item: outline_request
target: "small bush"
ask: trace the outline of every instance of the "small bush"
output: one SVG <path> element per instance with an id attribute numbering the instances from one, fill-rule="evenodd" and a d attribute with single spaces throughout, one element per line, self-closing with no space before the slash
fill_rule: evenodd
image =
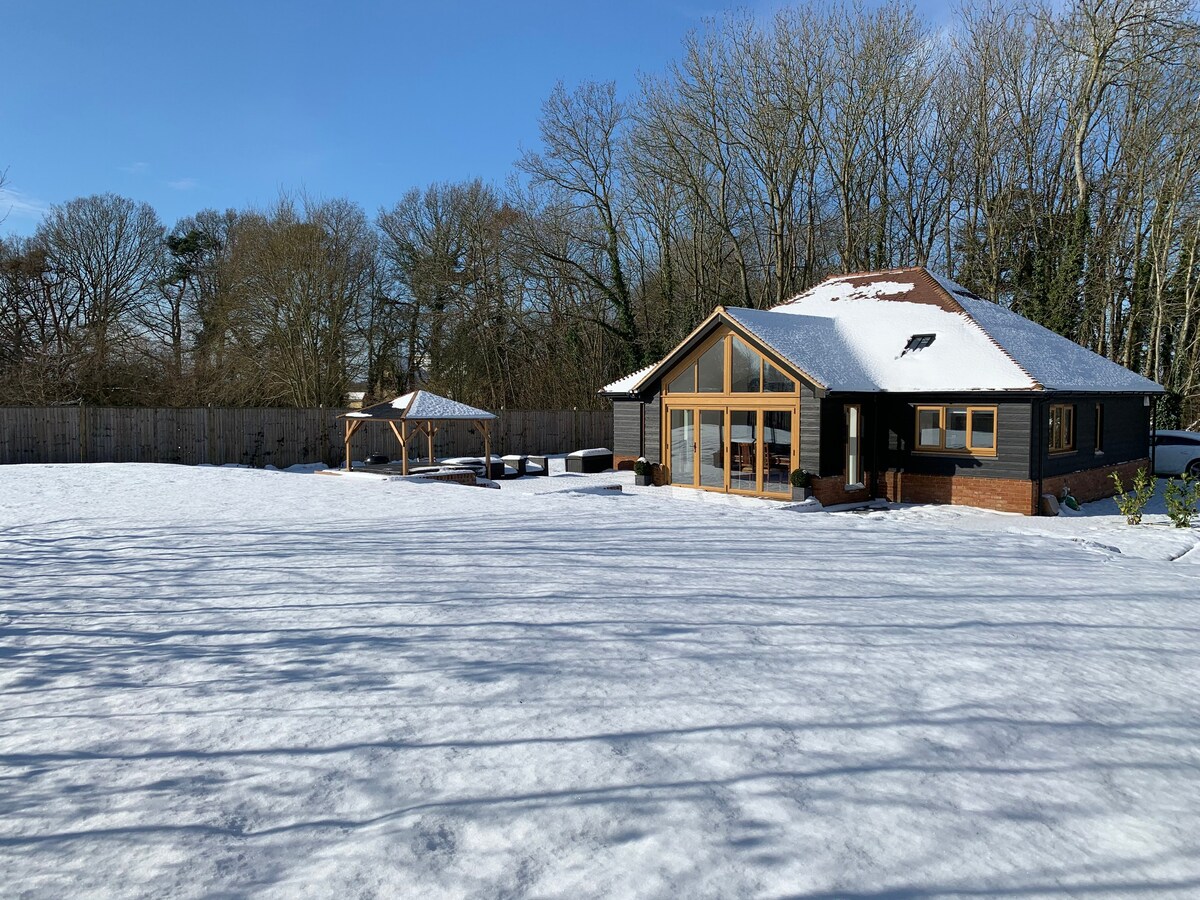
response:
<path id="1" fill-rule="evenodd" d="M 1180 479 L 1170 479 L 1165 487 L 1164 494 L 1168 517 L 1177 528 L 1190 528 L 1200 511 L 1200 480 L 1186 474 Z"/>
<path id="2" fill-rule="evenodd" d="M 1118 472 L 1114 471 L 1110 474 L 1117 492 L 1114 498 L 1120 511 L 1126 518 L 1129 525 L 1141 524 L 1144 508 L 1153 494 L 1154 490 L 1154 481 L 1147 469 L 1143 467 L 1136 472 L 1132 485 L 1132 490 L 1126 493 Z"/>
<path id="3" fill-rule="evenodd" d="M 812 475 L 806 470 L 802 469 L 798 469 L 791 472 L 790 479 L 790 483 L 793 487 L 802 488 L 806 488 L 811 486 Z"/>
<path id="4" fill-rule="evenodd" d="M 650 474 L 650 465 L 644 457 L 641 457 L 636 460 L 634 468 L 635 475 L 640 476 L 645 476 Z"/>

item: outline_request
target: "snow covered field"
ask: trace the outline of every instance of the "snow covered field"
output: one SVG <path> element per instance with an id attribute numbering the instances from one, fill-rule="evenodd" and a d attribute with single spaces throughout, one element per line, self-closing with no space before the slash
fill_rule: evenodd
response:
<path id="1" fill-rule="evenodd" d="M 1073 519 L 1035 520 L 954 508 L 912 508 L 866 514 L 801 514 L 770 502 L 708 498 L 671 489 L 630 489 L 628 475 L 528 479 L 491 491 L 445 485 L 226 469 L 119 465 L 0 467 L 0 896 L 695 897 L 1195 896 L 1200 893 L 1200 549 L 1200 532 L 1123 525 L 1106 502 Z M 624 481 L 626 493 L 566 489 Z"/>

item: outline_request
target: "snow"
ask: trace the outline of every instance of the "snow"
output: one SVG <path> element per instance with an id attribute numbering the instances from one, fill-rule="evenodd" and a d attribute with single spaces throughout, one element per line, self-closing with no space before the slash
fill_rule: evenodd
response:
<path id="1" fill-rule="evenodd" d="M 772 311 L 732 308 L 725 310 L 729 316 L 822 386 L 834 390 L 908 392 L 1003 390 L 1033 390 L 1037 386 L 972 320 L 960 314 L 948 312 L 931 304 L 853 296 L 829 297 L 818 291 Z M 933 344 L 923 350 L 903 352 L 912 334 L 936 333 Z"/>
<path id="2" fill-rule="evenodd" d="M 610 456 L 612 451 L 605 448 L 589 448 L 572 452 L 568 454 L 569 457 L 578 458 L 589 457 Z"/>
<path id="3" fill-rule="evenodd" d="M 351 418 L 369 418 L 378 417 L 381 410 L 405 410 L 403 417 L 409 420 L 489 420 L 497 418 L 493 413 L 437 395 L 425 390 L 418 390 L 363 410 L 345 414 Z"/>
<path id="4" fill-rule="evenodd" d="M 598 393 L 603 394 L 625 394 L 633 392 L 643 377 L 656 367 L 658 363 L 654 363 L 627 375 L 603 387 Z"/>
<path id="5" fill-rule="evenodd" d="M 444 465 L 457 466 L 483 465 L 484 458 L 481 453 L 479 456 L 473 456 L 453 457 L 441 459 L 440 463 Z M 497 465 L 504 462 L 504 458 L 494 453 L 489 456 L 490 463 Z"/>
<path id="6" fill-rule="evenodd" d="M 984 300 L 952 281 L 922 268 L 835 277 L 768 311 L 729 307 L 723 313 L 819 386 L 834 391 L 908 393 L 1031 390 L 1161 393 L 1162 387 L 999 305 Z M 605 387 L 600 393 L 629 393 L 637 389 L 657 367 L 651 366 Z M 905 350 L 909 339 L 915 334 L 935 334 L 934 342 L 921 350 Z M 963 311 L 945 308 L 945 292 Z"/>
<path id="7" fill-rule="evenodd" d="M 520 479 L 491 492 L 444 484 L 147 465 L 0 466 L 0 773 L 0 892 L 5 896 L 809 896 L 1193 896 L 1200 887 L 1200 692 L 1200 531 L 1123 524 L 1110 501 L 1046 521 L 947 506 L 795 515 L 792 504 L 669 488 L 636 488 L 629 472 Z"/>
<path id="8" fill-rule="evenodd" d="M 971 317 L 996 339 L 1022 368 L 1049 390 L 1064 391 L 1109 391 L 1162 394 L 1163 388 L 1156 383 L 1121 366 L 993 302 L 961 296 L 957 298 Z"/>

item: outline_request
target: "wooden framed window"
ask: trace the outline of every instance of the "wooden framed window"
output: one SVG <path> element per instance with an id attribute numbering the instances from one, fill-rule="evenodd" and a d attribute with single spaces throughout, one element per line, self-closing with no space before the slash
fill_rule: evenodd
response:
<path id="1" fill-rule="evenodd" d="M 916 427 L 915 450 L 919 452 L 979 455 L 997 455 L 997 426 L 998 416 L 996 407 L 957 405 L 933 405 L 916 407 Z"/>
<path id="2" fill-rule="evenodd" d="M 847 488 L 862 487 L 862 460 L 861 443 L 862 421 L 861 406 L 856 404 L 845 405 L 846 450 L 845 479 Z"/>
<path id="3" fill-rule="evenodd" d="M 926 407 L 917 407 L 917 427 L 916 446 L 918 450 L 939 450 L 943 447 L 942 434 L 942 414 L 943 408 L 939 406 Z"/>
<path id="4" fill-rule="evenodd" d="M 696 385 L 696 367 L 694 364 L 686 369 L 670 382 L 667 389 L 669 393 L 694 393 Z"/>
<path id="5" fill-rule="evenodd" d="M 1048 428 L 1049 440 L 1049 452 L 1054 453 L 1061 453 L 1072 452 L 1076 449 L 1075 436 L 1075 405 L 1063 404 L 1055 404 L 1050 407 Z"/>
<path id="6" fill-rule="evenodd" d="M 698 395 L 797 394 L 797 382 L 736 334 L 726 331 L 717 335 L 694 350 L 674 369 L 664 375 L 665 394 Z"/>
<path id="7" fill-rule="evenodd" d="M 1094 452 L 1101 455 L 1104 451 L 1104 403 L 1095 403 L 1095 423 Z"/>
<path id="8" fill-rule="evenodd" d="M 764 359 L 763 366 L 764 375 L 763 380 L 763 392 L 788 393 L 793 393 L 796 389 L 795 382 L 788 376 L 769 362 Z"/>
<path id="9" fill-rule="evenodd" d="M 730 389 L 731 393 L 756 393 L 760 391 L 762 379 L 762 357 L 735 335 L 731 339 L 731 382 Z"/>
<path id="10" fill-rule="evenodd" d="M 697 361 L 697 393 L 722 393 L 725 388 L 725 340 L 718 340 L 701 355 Z"/>

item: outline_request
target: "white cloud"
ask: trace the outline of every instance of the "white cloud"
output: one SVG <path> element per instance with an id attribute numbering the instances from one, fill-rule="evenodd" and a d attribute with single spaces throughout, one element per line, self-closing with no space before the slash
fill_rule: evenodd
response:
<path id="1" fill-rule="evenodd" d="M 138 161 L 127 165 L 119 166 L 120 170 L 129 174 L 139 175 L 147 172 L 150 168 L 149 164 L 143 161 Z"/>
<path id="2" fill-rule="evenodd" d="M 194 189 L 199 185 L 195 178 L 187 177 L 167 182 L 168 187 L 178 191 L 186 191 Z"/>
<path id="3" fill-rule="evenodd" d="M 11 215 L 16 218 L 33 219 L 39 219 L 49 211 L 49 204 L 25 193 L 13 187 L 2 187 L 0 191 L 0 222 Z"/>

